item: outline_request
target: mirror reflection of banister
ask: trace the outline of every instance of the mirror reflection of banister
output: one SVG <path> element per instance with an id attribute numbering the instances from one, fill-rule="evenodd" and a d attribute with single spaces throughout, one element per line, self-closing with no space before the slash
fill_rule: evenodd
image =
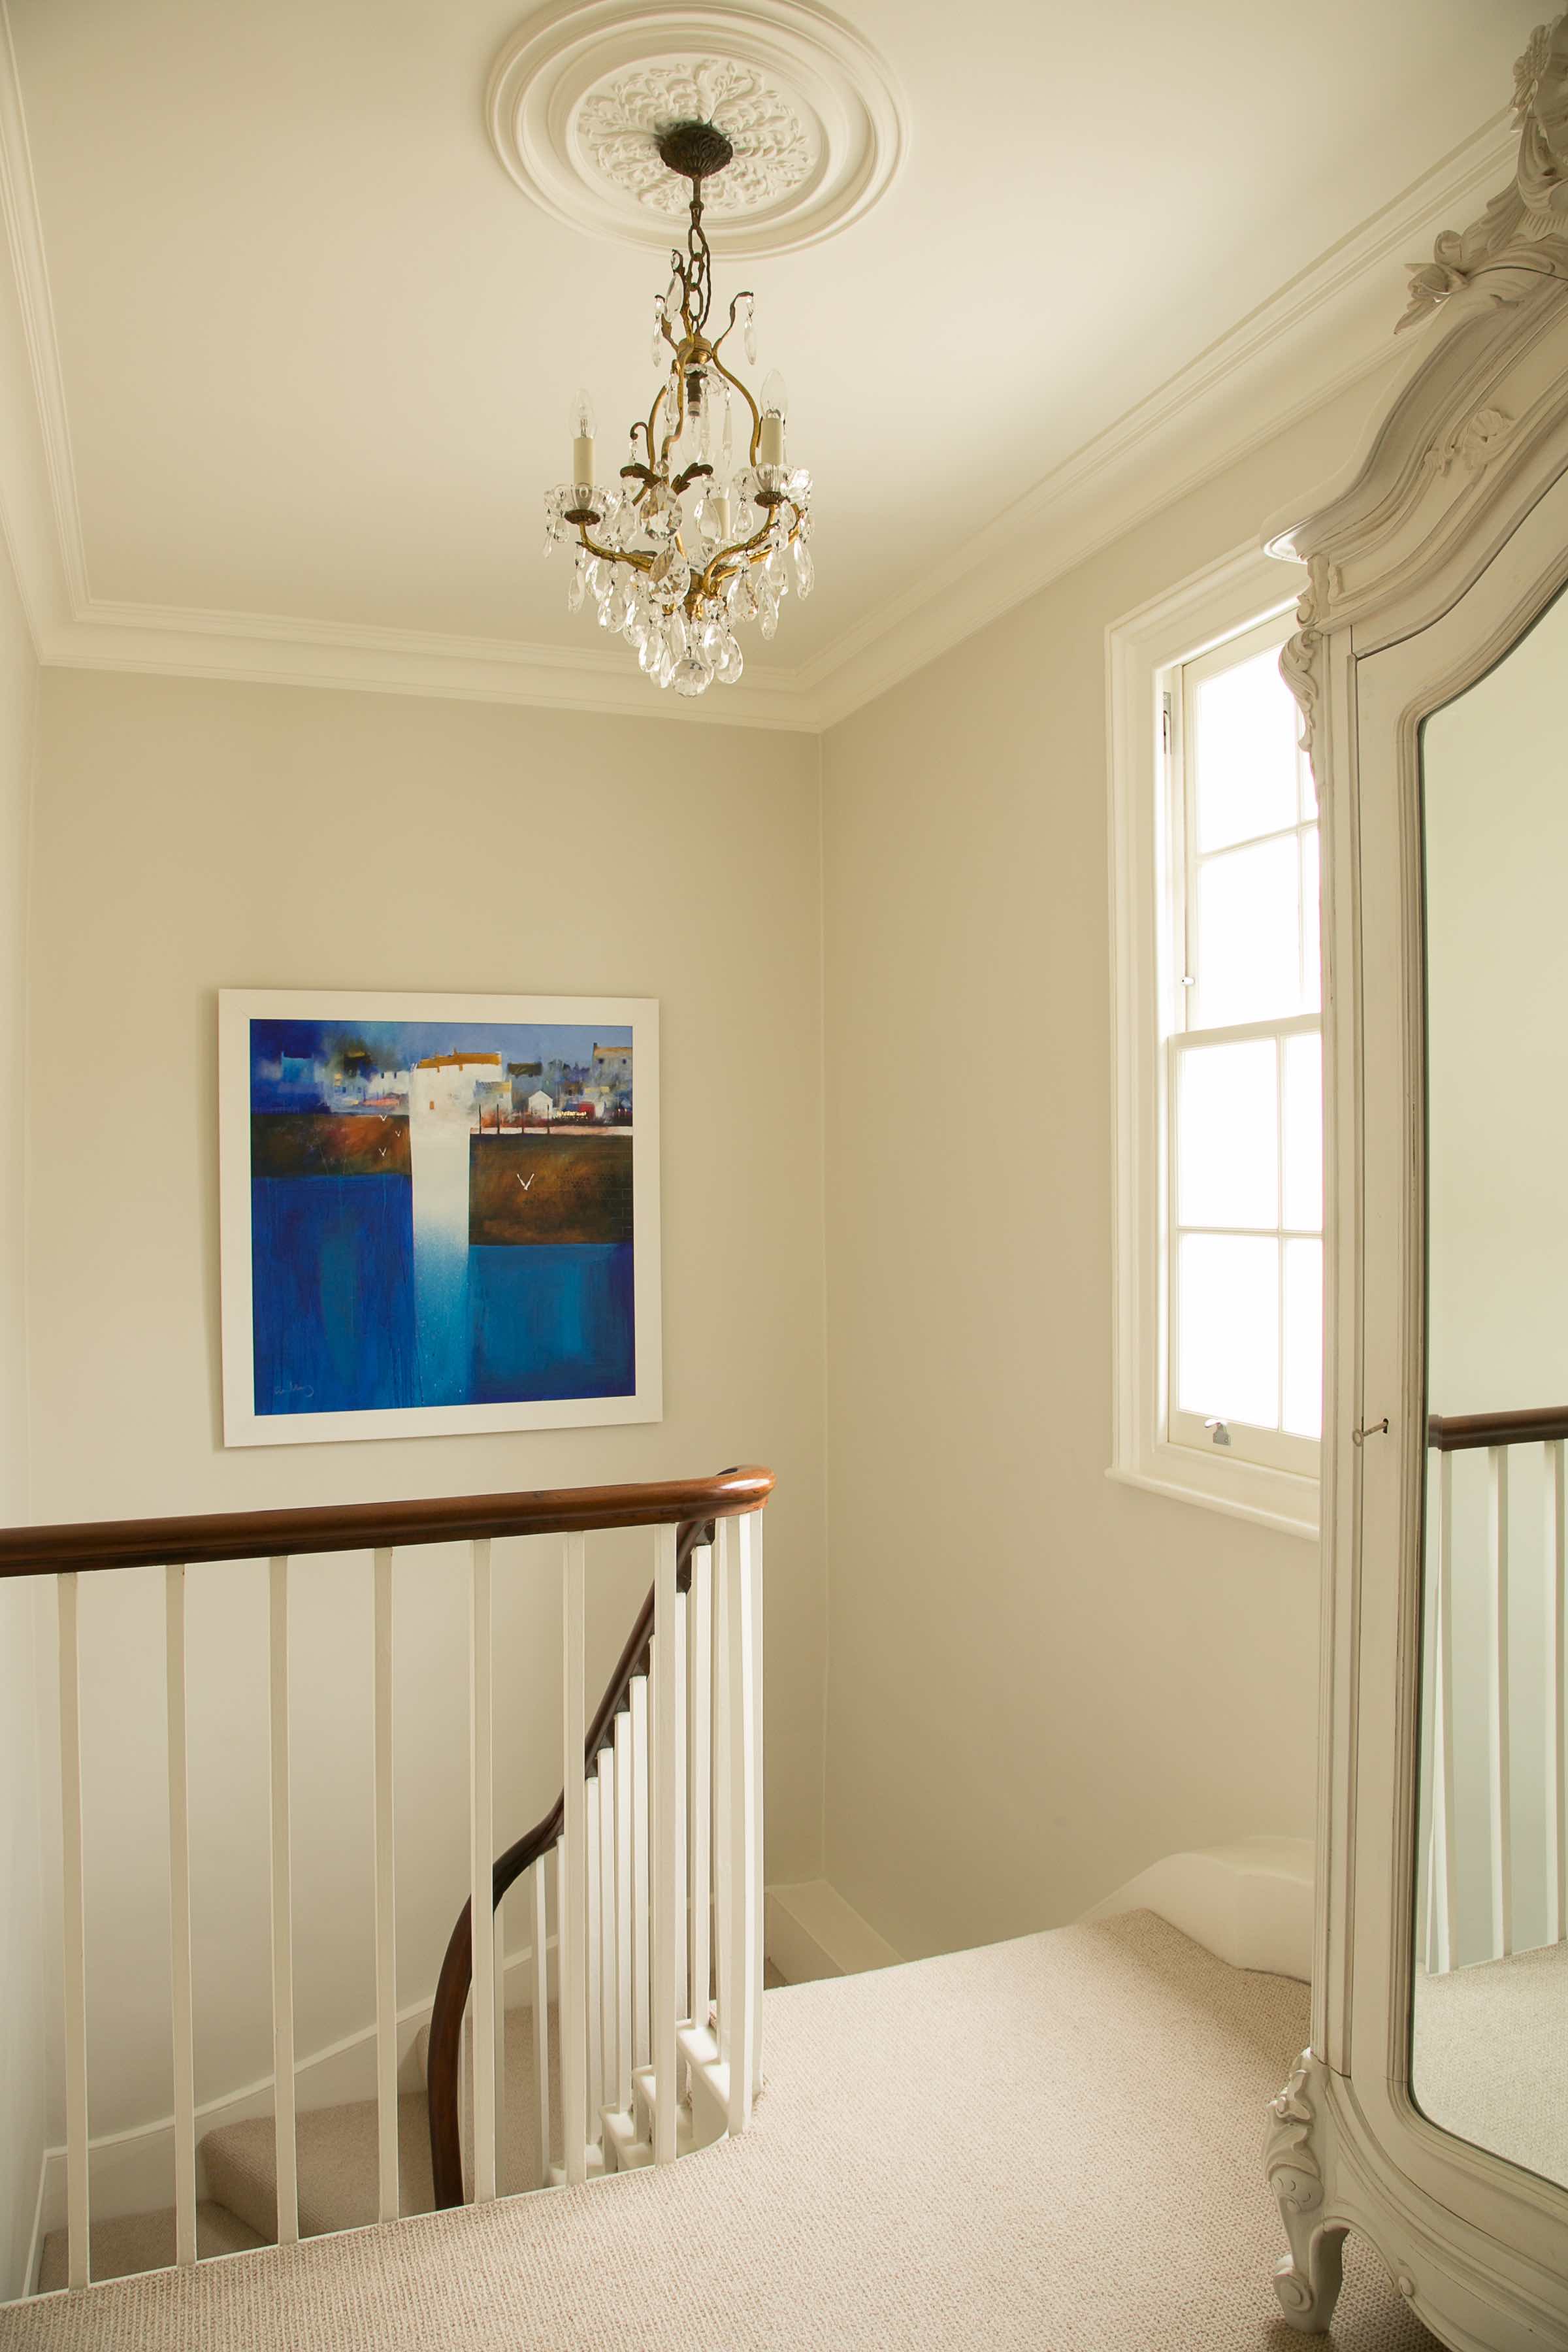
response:
<path id="1" fill-rule="evenodd" d="M 1427 1417 L 1428 1453 L 1436 1470 L 1428 1511 L 1426 1649 L 1429 1665 L 1424 1696 L 1430 1735 L 1423 1745 L 1425 1847 L 1417 1948 L 1429 1976 L 1568 1940 L 1568 1405 Z M 1521 1708 L 1522 1693 L 1511 1688 L 1521 1661 L 1517 1605 L 1530 1605 L 1528 1577 L 1538 1579 L 1540 1706 Z M 1461 1492 L 1456 1536 L 1456 1456 L 1485 1454 L 1485 1491 Z M 1516 1474 L 1539 1486 L 1540 1511 L 1516 1509 Z M 1469 1585 L 1470 1640 L 1459 1620 L 1457 1590 Z M 1527 1777 L 1516 1806 L 1516 1765 L 1522 1760 Z M 1528 1784 L 1538 1763 L 1541 1806 Z M 1481 1625 L 1475 1626 L 1478 1569 Z"/>

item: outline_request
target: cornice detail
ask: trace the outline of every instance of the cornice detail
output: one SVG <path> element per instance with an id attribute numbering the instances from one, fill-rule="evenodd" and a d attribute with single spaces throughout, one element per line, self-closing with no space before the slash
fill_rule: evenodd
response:
<path id="1" fill-rule="evenodd" d="M 1519 131 L 1519 150 L 1511 183 L 1489 201 L 1481 215 L 1463 231 L 1446 230 L 1437 236 L 1431 263 L 1410 265 L 1409 303 L 1396 332 L 1425 321 L 1454 296 L 1485 278 L 1496 300 L 1516 299 L 1532 277 L 1568 278 L 1568 16 L 1567 11 L 1552 24 L 1537 26 L 1516 67 L 1512 116 Z M 1508 273 L 1516 272 L 1521 283 L 1510 287 Z"/>
<path id="2" fill-rule="evenodd" d="M 1172 502 L 1220 473 L 1384 362 L 1367 315 L 1399 254 L 1435 220 L 1475 199 L 1512 158 L 1497 117 L 1424 178 L 1321 257 L 1148 397 L 1068 457 L 951 557 L 940 588 L 885 600 L 826 655 L 784 670 L 752 669 L 718 713 L 655 695 L 596 646 L 571 648 L 311 619 L 101 600 L 90 592 L 44 247 L 8 26 L 0 45 L 0 177 L 16 285 L 18 330 L 12 345 L 0 338 L 0 513 L 40 657 L 46 664 L 452 697 L 822 732 Z M 700 0 L 679 13 L 689 61 L 722 58 L 730 42 L 696 37 L 773 9 Z M 608 24 L 626 15 L 617 0 L 578 1 L 529 20 L 547 31 L 567 18 Z M 650 243 L 668 243 L 668 224 L 640 207 Z M 795 0 L 828 39 L 839 20 Z"/>

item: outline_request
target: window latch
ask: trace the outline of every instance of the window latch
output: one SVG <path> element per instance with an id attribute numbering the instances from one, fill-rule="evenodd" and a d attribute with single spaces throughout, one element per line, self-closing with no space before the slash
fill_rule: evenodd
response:
<path id="1" fill-rule="evenodd" d="M 1213 1444 L 1230 1448 L 1232 1438 L 1226 1423 L 1221 1418 L 1205 1420 L 1204 1426 L 1212 1433 Z"/>

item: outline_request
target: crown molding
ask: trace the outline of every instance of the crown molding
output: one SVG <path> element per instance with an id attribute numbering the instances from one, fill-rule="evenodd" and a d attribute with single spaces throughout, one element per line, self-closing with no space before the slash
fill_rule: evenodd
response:
<path id="1" fill-rule="evenodd" d="M 44 630 L 38 650 L 45 665 L 490 701 L 658 719 L 816 732 L 818 722 L 791 671 L 752 678 L 692 701 L 655 691 L 624 650 L 592 645 L 567 647 L 316 621 L 94 600 L 85 610 Z"/>
<path id="2" fill-rule="evenodd" d="M 819 733 L 1394 358 L 1391 329 L 1409 241 L 1423 242 L 1514 163 L 1516 142 L 1506 110 L 1134 407 L 1059 464 L 948 559 L 942 588 L 891 599 L 798 668 L 748 675 L 737 688 L 689 701 L 654 693 L 621 652 L 592 645 L 569 648 L 316 620 L 106 601 L 91 594 L 43 236 L 8 18 L 0 3 L 0 192 L 15 290 L 0 306 L 0 520 L 40 660 L 47 665 L 424 695 Z"/>
<path id="3" fill-rule="evenodd" d="M 827 726 L 846 717 L 1149 518 L 1365 378 L 1398 364 L 1392 336 L 1410 240 L 1422 243 L 1452 211 L 1463 209 L 1513 164 L 1518 138 L 1505 108 L 1393 201 L 1341 240 L 1158 388 L 1060 463 L 956 551 L 944 566 L 944 585 L 935 592 L 910 591 L 844 635 L 832 652 L 802 665 L 799 684 Z"/>

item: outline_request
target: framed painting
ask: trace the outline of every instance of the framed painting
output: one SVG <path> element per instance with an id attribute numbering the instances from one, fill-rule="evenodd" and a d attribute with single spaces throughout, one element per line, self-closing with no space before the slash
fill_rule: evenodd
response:
<path id="1" fill-rule="evenodd" d="M 661 1418 L 657 1003 L 651 1000 L 223 990 L 219 997 L 219 1102 L 225 1443 L 234 1446 L 645 1422 Z"/>

